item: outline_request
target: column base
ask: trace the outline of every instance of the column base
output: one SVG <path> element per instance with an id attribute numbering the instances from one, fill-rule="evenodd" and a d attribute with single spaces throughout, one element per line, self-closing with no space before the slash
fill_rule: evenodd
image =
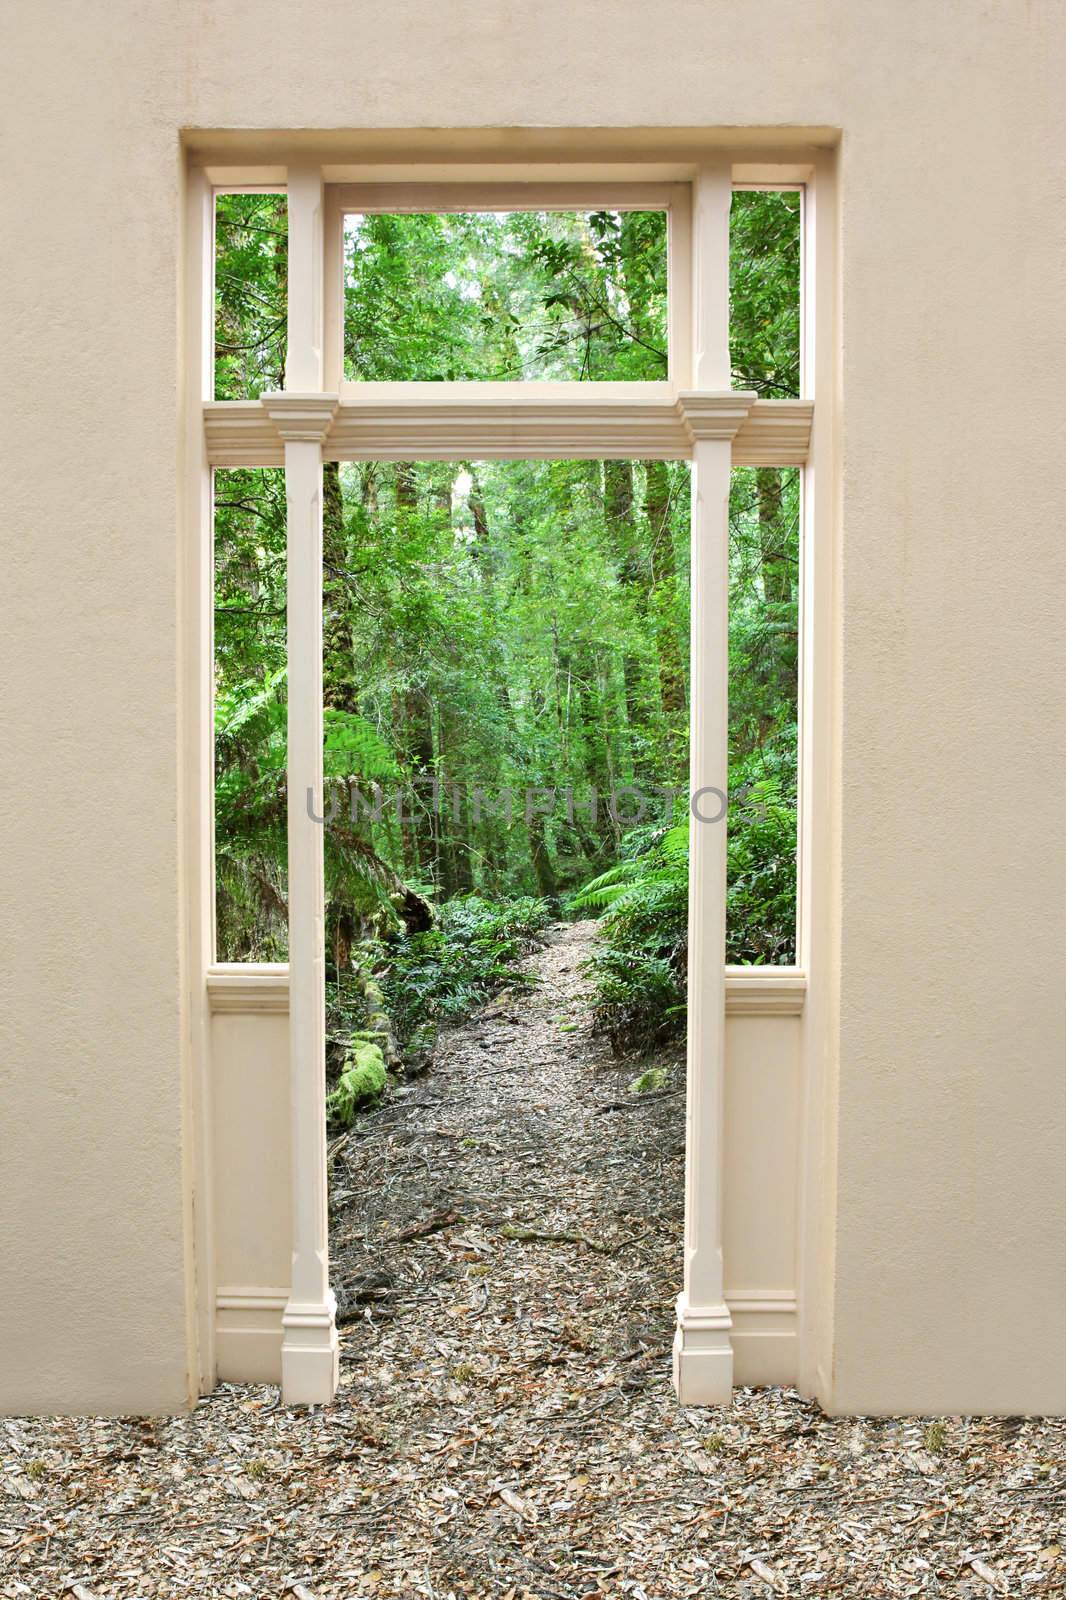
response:
<path id="1" fill-rule="evenodd" d="M 335 1320 L 335 1299 L 331 1291 L 325 1303 L 310 1304 L 290 1301 L 283 1312 L 282 1369 L 282 1402 L 287 1405 L 327 1404 L 333 1400 L 339 1383 L 339 1346 Z"/>
<path id="2" fill-rule="evenodd" d="M 679 1403 L 684 1406 L 730 1405 L 732 1397 L 733 1377 L 733 1353 L 730 1339 L 731 1319 L 726 1303 L 696 1309 L 689 1306 L 683 1293 L 677 1301 L 677 1325 L 673 1349 L 673 1382 Z"/>

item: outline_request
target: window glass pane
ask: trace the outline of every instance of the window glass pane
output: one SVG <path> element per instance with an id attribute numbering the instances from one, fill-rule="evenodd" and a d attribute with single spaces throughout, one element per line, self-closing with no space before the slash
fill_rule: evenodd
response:
<path id="1" fill-rule="evenodd" d="M 283 469 L 240 469 L 215 471 L 214 564 L 215 824 L 216 948 L 218 961 L 279 961 L 287 959 L 286 810 L 285 791 L 286 743 L 286 521 Z"/>
<path id="2" fill-rule="evenodd" d="M 797 469 L 739 468 L 733 471 L 730 504 L 730 659 L 729 682 L 730 787 L 728 849 L 727 960 L 734 963 L 794 964 L 796 957 L 797 770 L 800 475 Z"/>
<path id="3" fill-rule="evenodd" d="M 350 380 L 661 380 L 667 377 L 667 220 L 665 212 L 540 212 L 437 214 L 352 214 L 345 218 L 345 376 Z"/>
<path id="4" fill-rule="evenodd" d="M 732 197 L 730 235 L 730 341 L 734 388 L 753 390 L 763 399 L 797 398 L 800 394 L 800 329 L 801 201 L 799 191 L 736 191 Z"/>
<path id="5" fill-rule="evenodd" d="M 221 194 L 216 197 L 215 222 L 215 337 L 214 398 L 221 400 L 255 399 L 265 392 L 282 389 L 286 351 L 287 277 L 287 207 L 285 194 Z"/>

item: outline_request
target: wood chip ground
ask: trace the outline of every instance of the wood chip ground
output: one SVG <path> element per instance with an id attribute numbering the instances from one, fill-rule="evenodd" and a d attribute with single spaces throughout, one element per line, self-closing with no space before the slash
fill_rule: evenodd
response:
<path id="1" fill-rule="evenodd" d="M 514 1600 L 677 1600 L 691 1596 L 1066 1596 L 1066 1430 L 1059 1420 L 829 1419 L 788 1389 L 739 1390 L 729 1411 L 678 1409 L 668 1381 L 673 1299 L 679 1283 L 684 1119 L 681 1057 L 668 1052 L 666 1092 L 639 1102 L 625 1091 L 638 1066 L 618 1066 L 590 1034 L 580 969 L 592 928 L 557 929 L 530 963 L 541 981 L 533 994 L 507 994 L 443 1038 L 431 1073 L 360 1122 L 335 1153 L 331 1178 L 334 1273 L 342 1318 L 342 1387 L 335 1406 L 300 1412 L 281 1408 L 276 1389 L 225 1386 L 180 1418 L 0 1420 L 0 1595 L 7 1597 L 346 1597 Z"/>

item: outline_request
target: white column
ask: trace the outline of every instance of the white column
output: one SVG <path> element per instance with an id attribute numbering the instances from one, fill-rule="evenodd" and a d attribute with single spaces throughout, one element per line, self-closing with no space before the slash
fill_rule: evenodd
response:
<path id="1" fill-rule="evenodd" d="M 334 1294 L 329 1290 L 325 1106 L 325 1038 L 323 826 L 313 818 L 322 815 L 322 446 L 337 407 L 335 396 L 265 395 L 264 402 L 284 443 L 287 515 L 288 746 L 287 757 L 288 831 L 291 1224 L 292 1256 L 290 1295 L 283 1316 L 282 1393 L 287 1404 L 325 1403 L 333 1398 L 339 1377 Z"/>
<path id="2" fill-rule="evenodd" d="M 678 1300 L 674 1355 L 674 1385 L 682 1405 L 729 1404 L 733 1370 L 731 1320 L 724 1296 L 722 1238 L 722 1170 L 725 997 L 726 800 L 728 785 L 728 516 L 732 438 L 755 397 L 731 394 L 728 337 L 728 249 L 731 184 L 727 166 L 700 171 L 693 184 L 693 377 L 698 390 L 679 396 L 679 406 L 692 439 L 690 756 L 690 821 L 686 1174 L 684 1285 Z"/>
<path id="3" fill-rule="evenodd" d="M 286 1404 L 328 1403 L 336 1392 L 339 1370 L 334 1298 L 328 1283 L 328 1214 L 325 1112 L 325 1038 L 323 828 L 313 817 L 322 815 L 322 447 L 336 411 L 338 397 L 322 394 L 322 181 L 318 169 L 290 168 L 288 175 L 288 337 L 284 393 L 263 396 L 263 403 L 284 442 L 287 516 L 287 733 L 291 1211 L 292 1261 L 289 1297 L 283 1316 L 282 1397 Z"/>
<path id="4" fill-rule="evenodd" d="M 691 552 L 690 824 L 686 1172 L 684 1287 L 678 1299 L 673 1381 L 682 1404 L 728 1404 L 732 1387 L 731 1319 L 724 1299 L 722 1241 L 722 1130 L 725 1032 L 725 969 L 726 801 L 728 782 L 728 506 L 732 443 L 728 437 L 696 439 L 693 457 Z"/>

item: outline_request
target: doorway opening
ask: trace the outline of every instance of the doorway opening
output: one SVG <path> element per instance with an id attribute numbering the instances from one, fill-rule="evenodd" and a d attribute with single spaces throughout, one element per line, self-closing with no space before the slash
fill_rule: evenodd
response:
<path id="1" fill-rule="evenodd" d="M 433 1260 L 452 1262 L 456 1229 L 473 1270 L 503 1242 L 600 1254 L 635 1249 L 618 1219 L 652 1218 L 678 1243 L 684 1175 L 687 1219 L 714 1193 L 692 1150 L 713 1158 L 716 1132 L 698 1098 L 685 1106 L 685 1025 L 709 984 L 689 1042 L 687 1086 L 707 1081 L 720 1096 L 722 949 L 737 966 L 789 969 L 796 960 L 799 472 L 773 459 L 802 460 L 787 407 L 799 385 L 799 199 L 795 191 L 737 194 L 731 256 L 736 394 L 673 388 L 678 331 L 689 337 L 693 280 L 678 268 L 687 211 L 375 210 L 342 190 L 326 203 L 327 358 L 343 349 L 340 403 L 328 394 L 263 395 L 286 467 L 248 465 L 259 432 L 232 435 L 239 462 L 216 471 L 216 871 L 219 956 L 253 964 L 288 961 L 303 1017 L 314 992 L 316 928 L 323 929 L 334 1286 L 342 1322 L 372 1328 L 400 1306 L 416 1306 Z M 690 1354 L 728 1353 L 720 1251 L 705 1247 L 697 1273 L 686 1245 Z M 223 368 L 227 395 L 276 359 L 276 318 L 244 339 L 236 297 L 228 349 L 258 351 Z M 316 1329 L 330 1326 L 324 1251 L 293 1171 Z M 289 1028 L 303 1149 L 313 1155 L 315 1069 L 302 1026 Z M 300 559 L 300 518 L 322 522 L 321 578 Z M 324 735 L 300 738 L 293 774 L 293 727 L 313 704 Z M 275 229 L 261 289 L 284 281 Z M 313 857 L 324 861 L 325 903 L 316 919 Z M 329 327 L 330 273 L 341 291 L 341 324 Z M 254 231 L 260 207 L 246 194 L 238 227 Z M 648 441 L 645 456 L 608 453 L 622 439 Z M 398 1283 L 397 1243 L 411 1249 L 411 1277 Z M 729 193 L 716 177 L 706 202 L 719 208 Z M 288 905 L 299 906 L 296 949 L 288 938 Z M 435 1146 L 418 1131 L 435 1107 Z M 378 306 L 388 331 L 379 339 L 369 311 Z M 304 865 L 290 882 L 294 837 Z"/>

